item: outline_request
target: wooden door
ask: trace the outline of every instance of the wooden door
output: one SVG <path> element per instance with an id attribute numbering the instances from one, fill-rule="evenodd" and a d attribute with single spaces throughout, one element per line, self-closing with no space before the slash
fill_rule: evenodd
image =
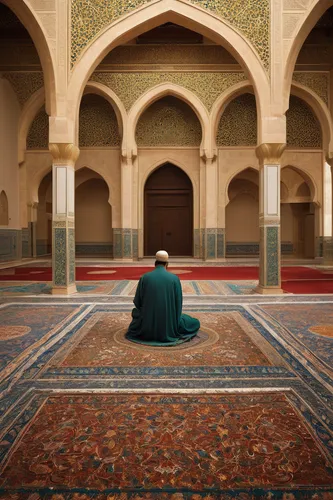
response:
<path id="1" fill-rule="evenodd" d="M 191 183 L 186 174 L 177 167 L 168 164 L 155 171 L 147 182 L 145 190 L 145 255 L 149 256 L 153 255 L 160 249 L 164 249 L 172 256 L 192 256 L 193 214 L 192 203 L 193 205 L 192 187 Z"/>

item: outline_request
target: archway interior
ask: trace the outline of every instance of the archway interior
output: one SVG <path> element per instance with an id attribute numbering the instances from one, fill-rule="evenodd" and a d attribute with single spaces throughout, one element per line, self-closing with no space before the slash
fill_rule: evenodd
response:
<path id="1" fill-rule="evenodd" d="M 289 166 L 282 169 L 281 176 L 281 230 L 282 250 L 284 254 L 296 257 L 311 258 L 315 258 L 316 224 L 316 208 L 313 202 L 313 188 L 311 182 L 303 172 Z"/>
<path id="2" fill-rule="evenodd" d="M 83 168 L 76 172 L 75 181 L 75 232 L 76 254 L 78 256 L 112 257 L 112 218 L 111 207 L 108 202 L 109 198 L 109 189 L 103 177 L 89 168 Z"/>
<path id="3" fill-rule="evenodd" d="M 329 71 L 333 69 L 333 64 L 331 55 L 333 48 L 333 5 L 325 12 L 315 25 L 305 40 L 296 60 L 295 71 Z M 297 80 L 302 77 L 296 73 L 293 78 Z"/>
<path id="4" fill-rule="evenodd" d="M 226 251 L 229 256 L 245 255 L 249 256 L 258 254 L 259 246 L 259 176 L 257 171 L 248 167 L 233 178 L 229 185 L 228 192 L 229 203 L 226 208 Z"/>
<path id="5" fill-rule="evenodd" d="M 36 252 L 38 256 L 48 255 L 52 253 L 52 172 L 48 172 L 42 180 L 39 187 L 38 192 L 37 224 L 36 233 Z"/>
<path id="6" fill-rule="evenodd" d="M 152 256 L 160 249 L 165 249 L 172 256 L 193 256 L 193 193 L 192 184 L 185 172 L 178 167 L 170 163 L 166 163 L 153 172 L 148 179 L 145 186 L 144 197 L 144 252 L 146 256 Z"/>

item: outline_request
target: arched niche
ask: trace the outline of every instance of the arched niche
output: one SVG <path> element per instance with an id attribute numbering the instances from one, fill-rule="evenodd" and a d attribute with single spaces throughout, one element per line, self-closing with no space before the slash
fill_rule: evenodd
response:
<path id="1" fill-rule="evenodd" d="M 283 254 L 299 258 L 315 258 L 315 253 L 316 230 L 318 213 L 316 204 L 314 203 L 315 191 L 314 184 L 309 175 L 300 169 L 290 165 L 281 169 L 281 181 L 286 189 L 286 196 L 281 197 L 281 232 L 282 250 Z"/>
<path id="2" fill-rule="evenodd" d="M 109 189 L 107 184 L 103 177 L 96 172 L 86 167 L 76 171 L 75 180 L 75 233 L 76 255 L 81 256 L 112 257 L 112 211 L 109 202 Z"/>
<path id="3" fill-rule="evenodd" d="M 155 170 L 147 179 L 144 190 L 144 253 L 148 256 L 154 255 L 160 249 L 166 249 L 171 256 L 193 256 L 193 190 L 191 180 L 182 169 L 170 163 L 166 163 Z"/>
<path id="4" fill-rule="evenodd" d="M 196 115 L 187 103 L 171 95 L 161 98 L 150 105 L 142 114 L 137 122 L 135 136 L 136 142 L 138 147 L 151 146 L 155 147 L 164 146 L 178 146 L 199 147 L 202 139 L 202 134 L 201 125 Z"/>
<path id="5" fill-rule="evenodd" d="M 9 224 L 9 218 L 8 199 L 6 193 L 3 189 L 0 194 L 0 226 L 8 226 Z"/>
<path id="6" fill-rule="evenodd" d="M 228 186 L 228 196 L 229 202 L 226 208 L 226 252 L 228 256 L 244 255 L 249 256 L 258 254 L 259 248 L 259 175 L 257 171 L 251 168 L 247 168 L 236 175 L 231 181 Z"/>
<path id="7" fill-rule="evenodd" d="M 36 252 L 37 256 L 48 255 L 52 253 L 52 172 L 48 172 L 39 183 L 38 194 L 37 218 L 36 231 Z"/>

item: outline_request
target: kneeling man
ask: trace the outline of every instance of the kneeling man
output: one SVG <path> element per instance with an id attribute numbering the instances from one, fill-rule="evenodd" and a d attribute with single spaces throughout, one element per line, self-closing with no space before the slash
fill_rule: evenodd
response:
<path id="1" fill-rule="evenodd" d="M 140 278 L 137 288 L 134 300 L 135 307 L 132 311 L 132 321 L 127 332 L 126 336 L 129 340 L 140 343 L 158 346 L 166 346 L 175 345 L 189 340 L 196 335 L 200 327 L 200 321 L 182 313 L 182 290 L 179 277 L 167 271 L 168 263 L 168 253 L 162 250 L 156 253 L 155 270 L 145 274 Z"/>

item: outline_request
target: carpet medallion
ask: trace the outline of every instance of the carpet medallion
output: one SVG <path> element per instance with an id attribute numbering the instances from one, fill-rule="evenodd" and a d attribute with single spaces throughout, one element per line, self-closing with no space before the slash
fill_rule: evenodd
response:
<path id="1" fill-rule="evenodd" d="M 52 365 L 89 367 L 98 366 L 147 366 L 151 367 L 172 366 L 251 366 L 284 365 L 283 361 L 253 327 L 238 312 L 233 312 L 221 314 L 211 313 L 196 313 L 195 316 L 201 321 L 201 329 L 198 335 L 193 340 L 175 347 L 150 347 L 145 345 L 135 344 L 124 338 L 131 318 L 130 313 L 100 313 L 96 312 L 56 356 L 52 361 Z"/>
<path id="2" fill-rule="evenodd" d="M 17 486 L 18 476 L 23 490 L 38 491 L 43 488 L 109 490 L 160 490 L 168 493 L 187 492 L 217 493 L 229 489 L 249 487 L 295 489 L 303 487 L 333 487 L 332 461 L 288 398 L 287 394 L 279 393 L 260 394 L 195 395 L 100 395 L 59 395 L 46 397 L 28 424 L 4 462 L 0 482 L 0 487 L 8 492 Z M 11 437 L 4 435 L 3 441 Z"/>

